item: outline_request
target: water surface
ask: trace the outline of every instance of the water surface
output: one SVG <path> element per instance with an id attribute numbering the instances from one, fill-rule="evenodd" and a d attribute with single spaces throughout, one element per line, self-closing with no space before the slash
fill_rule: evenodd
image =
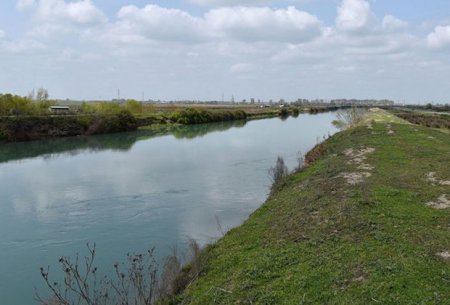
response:
<path id="1" fill-rule="evenodd" d="M 241 224 L 266 198 L 270 185 L 268 170 L 275 162 L 277 156 L 283 156 L 291 169 L 295 166 L 298 151 L 306 152 L 324 136 L 336 132 L 331 123 L 334 113 L 315 115 L 301 115 L 297 118 L 266 120 L 185 126 L 157 132 L 149 131 L 0 145 L 0 272 L 0 304 L 15 305 L 34 304 L 34 287 L 42 291 L 44 285 L 39 277 L 39 267 L 50 265 L 54 275 L 59 272 L 58 257 L 65 255 L 73 256 L 78 252 L 85 254 L 85 242 L 97 242 L 98 266 L 110 269 L 114 261 L 123 261 L 127 252 L 141 251 L 155 246 L 159 256 L 167 255 L 175 245 L 181 250 L 191 237 L 203 244 L 214 240 L 221 235 L 217 219 L 225 230 Z"/>

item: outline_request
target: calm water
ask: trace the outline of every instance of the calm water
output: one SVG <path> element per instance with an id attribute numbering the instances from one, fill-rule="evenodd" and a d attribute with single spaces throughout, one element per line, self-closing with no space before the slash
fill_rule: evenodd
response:
<path id="1" fill-rule="evenodd" d="M 191 126 L 158 132 L 141 132 L 80 138 L 70 138 L 46 141 L 0 145 L 0 305 L 21 305 L 34 304 L 34 289 L 42 290 L 43 285 L 39 275 L 39 267 L 50 265 L 54 275 L 59 272 L 58 257 L 62 255 L 74 256 L 78 252 L 84 255 L 86 242 L 97 242 L 98 266 L 110 269 L 114 261 L 123 261 L 127 252 L 145 250 L 155 245 L 160 256 L 166 255 L 174 245 L 182 249 L 191 237 L 205 244 L 220 236 L 216 218 L 225 230 L 238 225 L 263 203 L 268 193 L 270 183 L 267 171 L 275 162 L 277 155 L 283 156 L 291 169 L 295 166 L 297 151 L 306 152 L 321 138 L 336 131 L 331 123 L 335 114 L 328 113 L 316 115 L 303 115 L 283 121 L 277 118 L 257 121 Z"/>

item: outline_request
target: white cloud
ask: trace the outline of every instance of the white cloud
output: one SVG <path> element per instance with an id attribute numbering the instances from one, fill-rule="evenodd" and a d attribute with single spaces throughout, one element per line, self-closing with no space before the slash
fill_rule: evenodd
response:
<path id="1" fill-rule="evenodd" d="M 430 48 L 437 49 L 441 49 L 445 48 L 450 47 L 450 25 L 448 26 L 437 26 L 432 33 L 430 33 L 427 37 L 427 43 Z"/>
<path id="2" fill-rule="evenodd" d="M 169 9 L 154 5 L 148 5 L 143 8 L 139 8 L 135 6 L 126 6 L 121 8 L 118 14 L 119 21 L 111 28 L 114 35 L 122 40 L 132 41 L 133 36 L 137 41 L 146 39 L 166 41 L 187 42 L 197 42 L 203 40 L 206 35 L 202 20 L 192 16 L 186 12 L 176 9 Z"/>
<path id="3" fill-rule="evenodd" d="M 318 18 L 305 12 L 297 10 L 296 8 L 291 6 L 286 9 L 279 9 L 275 10 L 265 7 L 261 8 L 251 7 L 243 7 L 221 8 L 212 10 L 206 14 L 205 19 L 207 25 L 222 37 L 251 42 L 258 41 L 274 41 L 294 43 L 301 43 L 312 39 L 321 35 L 322 31 L 322 25 Z"/>
<path id="4" fill-rule="evenodd" d="M 0 39 L 4 38 L 6 35 L 5 31 L 4 31 L 0 29 Z"/>
<path id="5" fill-rule="evenodd" d="M 28 9 L 32 26 L 26 33 L 27 39 L 38 40 L 50 40 L 55 44 L 67 44 L 67 41 L 78 42 L 81 37 L 97 35 L 105 30 L 108 24 L 108 20 L 104 13 L 93 4 L 92 0 L 78 0 L 74 1 L 60 0 L 35 0 L 33 5 Z M 97 37 L 92 37 L 91 41 L 99 38 Z"/>
<path id="6" fill-rule="evenodd" d="M 336 30 L 330 30 L 329 41 L 335 43 L 334 47 L 341 50 L 346 54 L 365 56 L 372 56 L 397 54 L 407 52 L 409 47 L 415 42 L 416 38 L 407 32 L 408 23 L 392 15 L 386 15 L 380 20 L 371 9 L 370 3 L 366 0 L 343 0 L 338 7 L 336 22 Z"/>
<path id="7" fill-rule="evenodd" d="M 166 41 L 184 43 L 201 43 L 205 42 L 214 43 L 229 41 L 239 41 L 249 43 L 261 41 L 291 43 L 300 43 L 308 41 L 321 35 L 322 25 L 318 18 L 305 12 L 300 11 L 293 7 L 275 10 L 269 8 L 243 7 L 220 8 L 211 10 L 201 17 L 195 17 L 182 10 L 165 8 L 155 5 L 148 5 L 142 8 L 134 6 L 126 6 L 120 9 L 117 22 L 111 25 L 109 33 L 104 34 L 109 40 L 140 44 L 150 41 Z"/>
<path id="8" fill-rule="evenodd" d="M 247 6 L 258 5 L 264 5 L 269 3 L 273 1 L 270 0 L 189 0 L 189 3 L 190 2 L 197 5 L 206 6 L 239 6 L 243 5 Z"/>
<path id="9" fill-rule="evenodd" d="M 365 0 L 343 0 L 341 4 L 338 8 L 338 12 L 336 20 L 336 25 L 337 29 L 345 32 L 354 33 L 365 33 L 373 24 L 375 20 L 375 17 L 371 10 L 369 2 Z"/>
<path id="10" fill-rule="evenodd" d="M 48 23 L 63 22 L 67 22 L 82 25 L 96 24 L 107 21 L 105 15 L 93 4 L 91 0 L 83 0 L 72 2 L 67 2 L 63 0 L 37 0 L 36 17 L 42 22 Z"/>
<path id="11" fill-rule="evenodd" d="M 35 5 L 36 4 L 36 0 L 17 0 L 16 4 L 16 8 L 19 10 L 24 10 L 29 8 Z"/>
<path id="12" fill-rule="evenodd" d="M 387 15 L 383 18 L 382 23 L 382 27 L 384 30 L 391 31 L 398 31 L 406 29 L 408 25 L 408 23 L 391 15 Z"/>

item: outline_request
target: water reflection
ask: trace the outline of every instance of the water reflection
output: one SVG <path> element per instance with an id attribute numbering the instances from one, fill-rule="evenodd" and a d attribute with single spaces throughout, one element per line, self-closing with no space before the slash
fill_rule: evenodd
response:
<path id="1" fill-rule="evenodd" d="M 17 305 L 33 304 L 34 286 L 41 290 L 38 267 L 51 265 L 55 271 L 57 258 L 62 255 L 73 256 L 84 249 L 86 242 L 97 242 L 100 259 L 98 263 L 109 270 L 114 261 L 121 261 L 129 251 L 138 251 L 154 246 L 162 256 L 168 253 L 173 245 L 181 246 L 192 237 L 202 243 L 209 242 L 221 235 L 216 222 L 217 216 L 224 230 L 238 225 L 263 202 L 269 189 L 268 168 L 273 165 L 278 155 L 283 156 L 291 169 L 296 165 L 296 152 L 309 150 L 316 142 L 317 138 L 336 131 L 331 123 L 335 117 L 331 113 L 316 116 L 302 115 L 282 121 L 277 118 L 247 122 L 236 122 L 168 128 L 160 130 L 82 138 L 71 138 L 37 142 L 9 144 L 1 152 L 0 179 L 0 270 L 9 277 L 0 277 L 0 304 Z"/>
<path id="2" fill-rule="evenodd" d="M 201 137 L 209 133 L 225 131 L 232 128 L 241 128 L 245 126 L 246 121 L 235 121 L 231 122 L 224 122 L 209 124 L 203 124 L 187 126 L 177 126 L 165 127 L 149 130 L 140 130 L 132 132 L 84 137 L 85 136 L 76 137 L 60 138 L 38 141 L 0 144 L 0 163 L 32 158 L 42 156 L 45 160 L 62 155 L 74 156 L 86 152 L 98 152 L 103 150 L 118 151 L 127 151 L 131 149 L 136 142 L 167 135 L 172 135 L 179 139 L 193 139 L 197 137 Z"/>

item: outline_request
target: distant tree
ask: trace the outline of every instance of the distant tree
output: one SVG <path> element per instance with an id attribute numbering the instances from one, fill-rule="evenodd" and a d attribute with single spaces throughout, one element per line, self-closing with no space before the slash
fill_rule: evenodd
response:
<path id="1" fill-rule="evenodd" d="M 5 95 L 0 94 L 0 115 L 23 115 L 32 114 L 34 109 L 32 103 L 28 98 L 10 94 L 3 94 Z"/>
<path id="2" fill-rule="evenodd" d="M 49 95 L 48 90 L 42 87 L 40 87 L 37 91 L 34 101 L 34 109 L 35 107 L 34 114 L 43 115 L 50 113 L 49 112 L 49 107 L 55 104 L 55 103 L 49 100 Z"/>
<path id="3" fill-rule="evenodd" d="M 35 100 L 38 102 L 44 102 L 48 101 L 49 97 L 49 95 L 48 90 L 42 87 L 40 87 L 37 92 Z"/>

